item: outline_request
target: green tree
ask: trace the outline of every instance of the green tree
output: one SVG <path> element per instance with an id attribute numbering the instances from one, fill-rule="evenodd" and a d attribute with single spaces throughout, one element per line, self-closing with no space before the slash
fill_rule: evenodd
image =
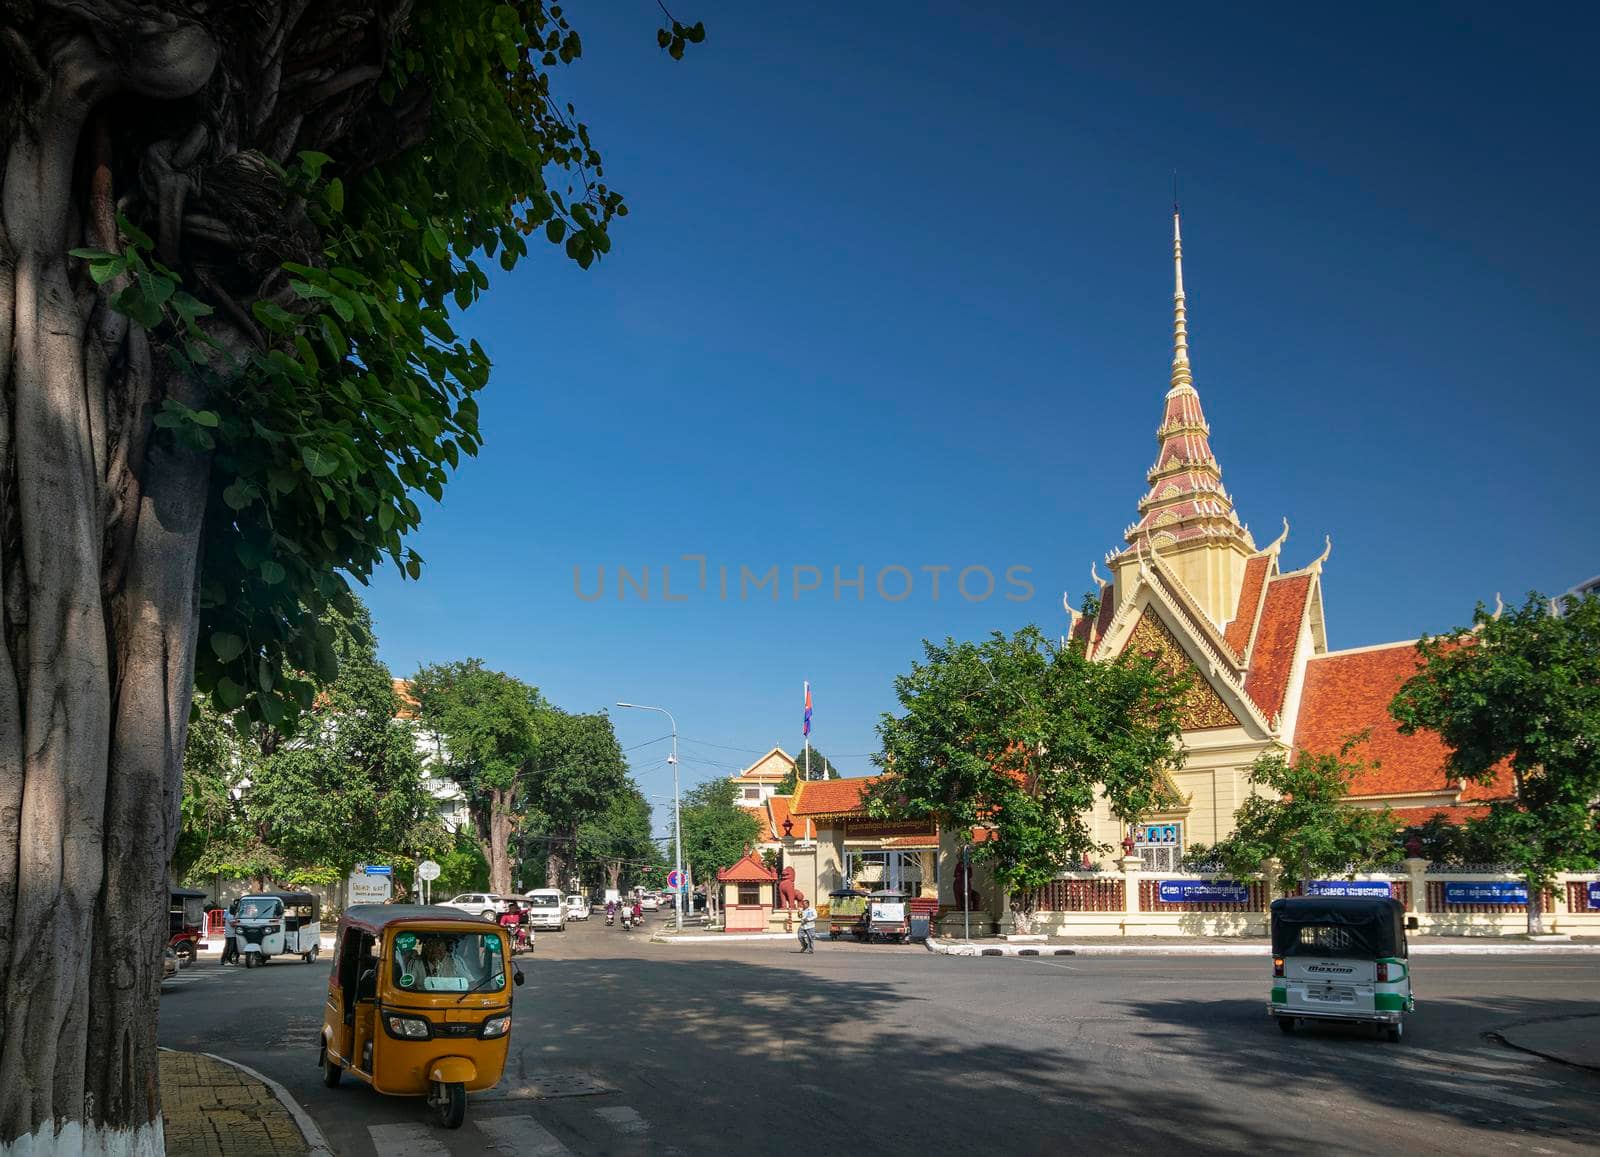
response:
<path id="1" fill-rule="evenodd" d="M 801 776 L 809 761 L 810 779 L 817 780 L 842 778 L 842 774 L 817 747 L 811 746 L 808 761 L 804 754 L 796 758 L 796 765 L 776 789 L 776 794 L 789 795 L 795 791 Z"/>
<path id="2" fill-rule="evenodd" d="M 1263 753 L 1247 772 L 1253 792 L 1236 808 L 1234 833 L 1210 847 L 1192 847 L 1188 859 L 1219 864 L 1239 880 L 1260 872 L 1269 857 L 1282 865 L 1278 883 L 1286 895 L 1309 880 L 1377 869 L 1396 860 L 1398 824 L 1389 810 L 1352 806 L 1347 800 L 1352 779 L 1368 765 L 1348 757 L 1363 736 L 1346 743 L 1338 754 L 1297 751 L 1292 762 L 1276 751 Z M 1266 788 L 1265 794 L 1255 794 L 1255 788 Z"/>
<path id="3" fill-rule="evenodd" d="M 487 260 L 509 269 L 542 237 L 584 268 L 611 249 L 609 227 L 626 206 L 550 74 L 583 51 L 559 7 L 536 0 L 346 0 L 196 4 L 143 0 L 88 0 L 0 6 L 0 476 L 5 548 L 0 657 L 0 1148 L 25 1137 L 36 1155 L 66 1147 L 68 1137 L 117 1151 L 157 1143 L 156 1026 L 167 874 L 178 834 L 178 796 L 192 693 L 252 723 L 275 723 L 309 708 L 335 662 L 323 615 L 386 558 L 414 578 L 422 562 L 405 542 L 420 520 L 419 494 L 438 500 L 452 468 L 480 445 L 477 400 L 490 366 L 482 347 L 457 335 L 449 318 L 488 288 Z M 670 20 L 659 41 L 673 58 L 705 33 Z"/>
<path id="4" fill-rule="evenodd" d="M 422 667 L 410 681 L 421 726 L 434 737 L 442 772 L 465 791 L 469 817 L 489 870 L 490 890 L 497 893 L 513 892 L 512 842 L 519 806 L 538 752 L 538 718 L 548 708 L 538 691 L 512 676 L 486 668 L 481 660 L 473 659 Z"/>
<path id="5" fill-rule="evenodd" d="M 581 825 L 603 814 L 610 802 L 630 785 L 626 763 L 608 714 L 571 714 L 551 708 L 538 717 L 537 767 L 528 778 L 525 790 L 525 805 L 541 812 L 550 838 L 545 847 L 545 877 L 547 885 L 564 888 L 578 861 Z"/>
<path id="6" fill-rule="evenodd" d="M 1088 821 L 1099 792 L 1120 820 L 1130 824 L 1162 803 L 1167 789 L 1163 772 L 1181 766 L 1179 710 L 1184 685 L 1147 658 L 1125 654 L 1111 661 L 1090 661 L 1079 646 L 1059 647 L 1030 625 L 1009 638 L 998 632 L 981 642 L 924 643 L 925 659 L 894 681 L 901 714 L 884 714 L 878 726 L 883 752 L 874 759 L 885 771 L 868 792 L 868 810 L 883 818 L 933 819 L 943 831 L 991 827 L 991 838 L 974 846 L 974 861 L 988 861 L 1010 901 L 1018 926 L 1028 928 L 1039 888 L 1089 853 L 1109 850 L 1093 840 Z"/>
<path id="7" fill-rule="evenodd" d="M 295 885 L 337 882 L 357 861 L 409 863 L 416 855 L 433 849 L 443 838 L 424 787 L 411 724 L 396 718 L 396 702 L 390 670 L 378 660 L 368 609 L 357 601 L 353 617 L 329 611 L 339 673 L 289 731 L 264 724 L 251 725 L 242 739 L 208 709 L 191 730 L 188 776 L 201 762 L 237 799 L 227 820 L 194 863 L 203 870 Z"/>
<path id="8" fill-rule="evenodd" d="M 239 737 L 229 722 L 213 710 L 198 709 L 189 727 L 183 764 L 179 832 L 172 860 L 172 879 L 184 882 L 197 862 L 212 849 L 228 843 L 237 819 L 234 793 L 240 782 L 243 763 Z"/>
<path id="9" fill-rule="evenodd" d="M 577 846 L 579 863 L 596 864 L 605 872 L 607 888 L 621 889 L 625 870 L 660 864 L 662 855 L 661 848 L 652 838 L 652 816 L 650 804 L 630 777 L 621 788 L 610 796 L 603 811 L 580 823 Z"/>
<path id="10" fill-rule="evenodd" d="M 1471 626 L 1419 640 L 1417 649 L 1422 668 L 1403 685 L 1389 708 L 1406 735 L 1429 729 L 1438 733 L 1447 748 L 1446 775 L 1482 784 L 1494 784 L 1509 770 L 1514 796 L 1492 802 L 1487 816 L 1468 822 L 1474 836 L 1516 867 L 1528 885 L 1527 925 L 1530 934 L 1544 931 L 1542 896 L 1557 871 L 1591 869 L 1600 858 L 1600 741 L 1600 595 L 1566 600 L 1558 616 L 1543 597 L 1533 592 L 1522 607 L 1492 614 L 1480 603 Z"/>
<path id="11" fill-rule="evenodd" d="M 468 831 L 462 830 L 448 838 L 436 859 L 440 866 L 440 874 L 430 886 L 431 895 L 441 901 L 463 892 L 479 892 L 489 890 L 489 869 L 476 840 Z"/>
<path id="12" fill-rule="evenodd" d="M 737 805 L 737 789 L 729 779 L 717 778 L 700 784 L 681 795 L 680 810 L 684 859 L 695 879 L 714 889 L 716 872 L 733 864 L 754 844 L 760 832 L 759 822 L 749 810 Z"/>

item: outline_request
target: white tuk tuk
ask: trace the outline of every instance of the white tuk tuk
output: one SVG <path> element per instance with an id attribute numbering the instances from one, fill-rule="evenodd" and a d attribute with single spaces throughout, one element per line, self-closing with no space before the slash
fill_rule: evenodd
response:
<path id="1" fill-rule="evenodd" d="M 237 947 L 246 967 L 252 967 L 280 954 L 295 954 L 311 964 L 320 952 L 319 904 L 314 894 L 299 892 L 265 892 L 241 896 L 235 903 Z"/>
<path id="2" fill-rule="evenodd" d="M 1371 1023 L 1393 1042 L 1402 1038 L 1405 1016 L 1414 1009 L 1403 905 L 1394 899 L 1314 896 L 1279 899 L 1271 904 L 1273 979 L 1268 1010 L 1283 1031 L 1291 1032 L 1298 1023 L 1325 1020 Z"/>

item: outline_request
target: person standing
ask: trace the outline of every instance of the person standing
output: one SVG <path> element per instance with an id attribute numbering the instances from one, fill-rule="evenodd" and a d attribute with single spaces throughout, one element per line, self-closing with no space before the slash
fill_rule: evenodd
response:
<path id="1" fill-rule="evenodd" d="M 223 920 L 224 928 L 224 947 L 220 962 L 221 967 L 237 963 L 238 955 L 236 918 L 233 906 L 230 905 L 224 912 Z"/>
<path id="2" fill-rule="evenodd" d="M 815 926 L 818 915 L 816 908 L 811 901 L 807 900 L 800 916 L 801 921 L 798 935 L 803 953 L 814 953 Z"/>

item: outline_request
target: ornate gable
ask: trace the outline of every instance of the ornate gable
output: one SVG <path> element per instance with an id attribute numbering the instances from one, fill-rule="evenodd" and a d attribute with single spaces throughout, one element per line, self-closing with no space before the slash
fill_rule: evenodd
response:
<path id="1" fill-rule="evenodd" d="M 1240 721 L 1194 663 L 1171 630 L 1154 611 L 1153 607 L 1147 606 L 1130 633 L 1122 649 L 1152 658 L 1167 672 L 1186 677 L 1191 685 L 1185 694 L 1180 716 L 1183 729 L 1187 731 L 1240 725 Z"/>

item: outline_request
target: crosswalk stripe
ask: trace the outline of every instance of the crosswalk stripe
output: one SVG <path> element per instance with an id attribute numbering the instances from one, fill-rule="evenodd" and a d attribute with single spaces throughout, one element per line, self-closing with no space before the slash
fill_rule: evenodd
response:
<path id="1" fill-rule="evenodd" d="M 1561 1087 L 1560 1082 L 1548 1079 L 1528 1077 L 1512 1073 L 1481 1073 L 1458 1070 L 1448 1074 L 1455 1079 L 1479 1082 L 1500 1082 L 1526 1086 L 1549 1087 Z M 1385 1062 L 1401 1066 L 1409 1070 L 1441 1075 L 1438 1065 L 1422 1060 L 1412 1060 L 1402 1057 L 1382 1058 Z"/>
<path id="2" fill-rule="evenodd" d="M 1420 1083 L 1450 1090 L 1457 1095 L 1495 1102 L 1530 1110 L 1544 1109 L 1554 1107 L 1553 1103 L 1529 1098 L 1488 1087 L 1464 1086 L 1453 1081 L 1435 1080 L 1424 1080 Z"/>
<path id="3" fill-rule="evenodd" d="M 627 1134 L 640 1134 L 648 1131 L 649 1125 L 636 1110 L 628 1106 L 610 1106 L 597 1108 L 596 1113 L 605 1119 L 620 1132 Z"/>
<path id="4" fill-rule="evenodd" d="M 368 1133 L 374 1149 L 380 1157 L 449 1157 L 449 1151 L 428 1126 L 420 1123 L 392 1123 L 368 1126 Z"/>
<path id="5" fill-rule="evenodd" d="M 489 1137 L 495 1153 L 515 1157 L 570 1157 L 571 1151 L 533 1118 L 527 1115 L 482 1117 L 475 1122 L 477 1129 Z"/>
<path id="6" fill-rule="evenodd" d="M 1473 1048 L 1470 1052 L 1495 1059 L 1504 1063 L 1512 1063 L 1523 1066 L 1542 1065 L 1542 1060 L 1536 1056 L 1515 1053 L 1503 1048 Z"/>
<path id="7" fill-rule="evenodd" d="M 1432 1059 L 1457 1064 L 1469 1064 L 1476 1067 L 1494 1070 L 1513 1071 L 1522 1067 L 1521 1063 L 1498 1059 L 1477 1058 L 1463 1054 L 1450 1054 L 1412 1046 L 1406 1046 L 1405 1051 L 1410 1054 L 1428 1057 Z"/>

